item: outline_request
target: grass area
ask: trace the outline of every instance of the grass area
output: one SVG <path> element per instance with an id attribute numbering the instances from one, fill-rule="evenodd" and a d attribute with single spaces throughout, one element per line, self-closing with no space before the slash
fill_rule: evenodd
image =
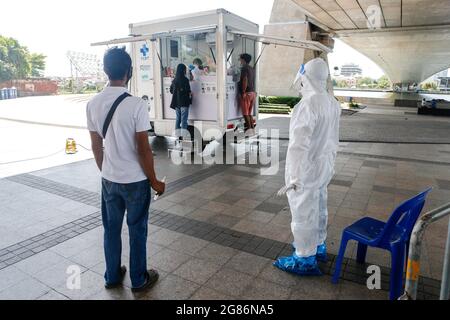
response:
<path id="1" fill-rule="evenodd" d="M 286 105 L 292 108 L 300 101 L 299 97 L 279 96 L 262 96 L 262 94 L 259 98 L 259 102 L 260 104 L 281 105 Z"/>
<path id="2" fill-rule="evenodd" d="M 293 107 L 300 101 L 300 97 L 278 96 L 259 96 L 259 113 L 282 114 L 290 114 Z"/>
<path id="3" fill-rule="evenodd" d="M 291 107 L 287 105 L 279 104 L 260 104 L 259 107 L 259 112 L 262 113 L 281 114 L 290 114 L 291 110 Z"/>

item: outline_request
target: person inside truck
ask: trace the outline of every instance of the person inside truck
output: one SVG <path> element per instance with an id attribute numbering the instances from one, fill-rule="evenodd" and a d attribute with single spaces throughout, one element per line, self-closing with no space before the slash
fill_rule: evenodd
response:
<path id="1" fill-rule="evenodd" d="M 192 80 L 195 81 L 199 81 L 201 76 L 205 75 L 205 73 L 202 60 L 200 58 L 196 58 L 193 61 L 193 63 L 190 67 L 190 72 L 192 76 Z"/>
<path id="2" fill-rule="evenodd" d="M 180 140 L 187 134 L 189 112 L 189 108 L 192 102 L 192 95 L 189 80 L 187 77 L 187 69 L 186 65 L 182 63 L 178 65 L 176 75 L 171 85 L 170 89 L 170 93 L 173 95 L 170 107 L 176 111 L 176 133 Z"/>
<path id="3" fill-rule="evenodd" d="M 240 80 L 238 83 L 238 97 L 239 105 L 242 111 L 245 122 L 245 127 L 246 133 L 252 132 L 253 134 L 254 128 L 253 111 L 253 107 L 256 99 L 255 86 L 255 73 L 254 68 L 249 65 L 252 59 L 252 56 L 246 53 L 240 55 L 241 71 Z"/>

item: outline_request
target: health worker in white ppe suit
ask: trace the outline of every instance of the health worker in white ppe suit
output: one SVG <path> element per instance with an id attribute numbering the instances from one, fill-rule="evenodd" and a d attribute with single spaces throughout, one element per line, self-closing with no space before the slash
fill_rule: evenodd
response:
<path id="1" fill-rule="evenodd" d="M 282 270 L 300 275 L 322 275 L 316 261 L 326 261 L 326 243 L 328 215 L 327 208 L 327 187 L 334 174 L 334 167 L 339 141 L 339 123 L 341 110 L 340 105 L 333 96 L 327 90 L 327 83 L 329 72 L 327 63 L 322 58 L 316 58 L 301 67 L 294 84 L 300 90 L 302 97 L 300 103 L 295 106 L 292 115 L 289 134 L 290 138 L 286 161 L 285 180 L 286 185 L 278 192 L 279 196 L 287 194 L 292 216 L 291 228 L 294 239 L 293 245 L 295 250 L 292 256 L 280 258 L 273 264 Z"/>

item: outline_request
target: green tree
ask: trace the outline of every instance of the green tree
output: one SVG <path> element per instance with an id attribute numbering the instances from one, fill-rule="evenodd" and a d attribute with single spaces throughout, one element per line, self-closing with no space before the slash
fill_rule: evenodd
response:
<path id="1" fill-rule="evenodd" d="M 348 86 L 347 82 L 344 80 L 338 80 L 336 86 L 339 88 L 347 88 Z"/>
<path id="2" fill-rule="evenodd" d="M 45 68 L 45 56 L 38 54 L 33 54 L 28 51 L 27 47 L 21 46 L 16 39 L 4 37 L 0 35 L 0 81 L 4 81 L 14 79 L 22 79 L 31 76 L 41 76 Z"/>
<path id="3" fill-rule="evenodd" d="M 391 87 L 392 85 L 389 79 L 386 75 L 383 75 L 383 76 L 379 78 L 377 82 L 378 82 L 378 88 L 386 89 Z"/>
<path id="4" fill-rule="evenodd" d="M 31 76 L 34 77 L 42 77 L 45 70 L 45 62 L 46 56 L 42 54 L 32 53 L 29 56 L 29 61 L 31 65 Z"/>
<path id="5" fill-rule="evenodd" d="M 367 87 L 371 86 L 374 82 L 374 80 L 372 78 L 368 77 L 364 77 L 357 80 L 357 87 Z"/>

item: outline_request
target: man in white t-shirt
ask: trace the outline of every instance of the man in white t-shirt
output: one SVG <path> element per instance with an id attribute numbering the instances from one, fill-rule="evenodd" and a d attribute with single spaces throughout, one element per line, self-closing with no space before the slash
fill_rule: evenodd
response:
<path id="1" fill-rule="evenodd" d="M 127 269 L 121 265 L 121 233 L 124 216 L 126 211 L 130 242 L 130 276 L 132 284 L 132 290 L 136 292 L 150 288 L 158 280 L 158 273 L 154 270 L 147 270 L 147 232 L 149 209 L 151 198 L 151 187 L 159 195 L 164 194 L 165 184 L 156 178 L 152 153 L 148 138 L 150 123 L 147 106 L 144 100 L 131 96 L 127 96 L 127 86 L 132 74 L 132 61 L 125 49 L 113 48 L 107 51 L 104 57 L 104 70 L 109 79 L 109 85 L 89 102 L 87 106 L 87 123 L 90 133 L 93 151 L 96 163 L 102 175 L 102 215 L 104 230 L 104 248 L 106 264 L 105 285 L 107 289 L 114 288 L 121 285 Z M 113 105 L 120 96 L 124 98 L 118 106 L 112 117 L 105 136 L 103 137 L 106 119 Z"/>

